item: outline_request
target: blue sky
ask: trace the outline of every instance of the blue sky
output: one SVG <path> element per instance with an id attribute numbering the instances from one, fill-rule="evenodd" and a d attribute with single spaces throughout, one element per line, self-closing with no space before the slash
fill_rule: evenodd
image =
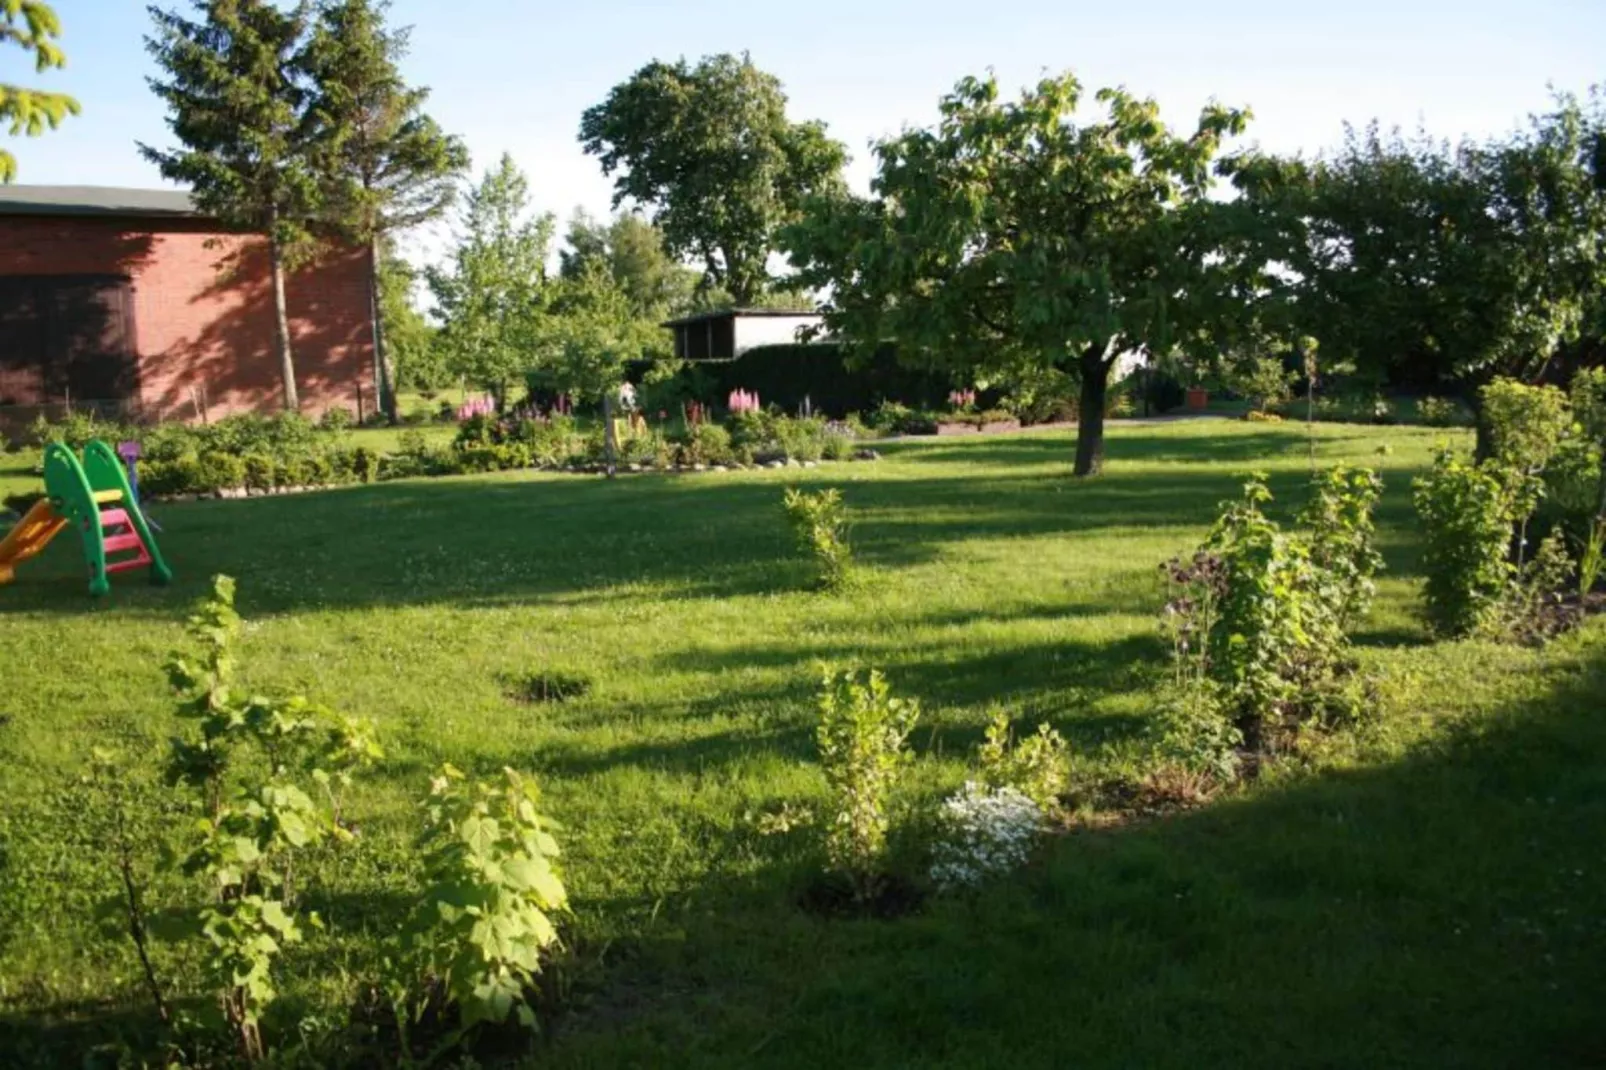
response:
<path id="1" fill-rule="evenodd" d="M 1398 0 L 1091 3 L 1080 0 L 865 0 L 786 4 L 578 0 L 393 0 L 394 21 L 415 26 L 407 75 L 434 90 L 431 110 L 447 129 L 465 136 L 479 168 L 507 149 L 529 175 L 537 206 L 566 218 L 577 205 L 605 212 L 610 190 L 594 160 L 581 154 L 575 138 L 580 113 L 649 59 L 744 51 L 785 83 L 793 117 L 823 119 L 855 157 L 849 176 L 861 188 L 869 178 L 868 141 L 935 118 L 935 100 L 961 76 L 993 69 L 1007 88 L 1025 85 L 1045 71 L 1073 70 L 1089 88 L 1115 83 L 1157 98 L 1169 122 L 1186 125 L 1209 98 L 1254 109 L 1248 139 L 1281 151 L 1316 151 L 1340 139 L 1344 119 L 1426 127 L 1444 137 L 1507 131 L 1547 101 L 1547 83 L 1577 91 L 1606 78 L 1606 0 Z M 167 142 L 162 110 L 144 86 L 151 67 L 140 42 L 149 20 L 139 0 L 53 0 L 64 24 L 68 69 L 36 78 L 15 49 L 0 50 L 0 79 L 63 89 L 79 97 L 84 114 L 43 139 L 11 141 L 23 182 L 156 186 L 161 179 L 136 153 L 134 141 Z"/>

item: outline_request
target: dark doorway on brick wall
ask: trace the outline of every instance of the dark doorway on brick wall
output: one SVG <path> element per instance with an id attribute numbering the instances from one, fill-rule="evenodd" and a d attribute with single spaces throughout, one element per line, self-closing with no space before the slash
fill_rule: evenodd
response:
<path id="1" fill-rule="evenodd" d="M 114 276 L 0 276 L 0 406 L 54 405 L 68 403 L 117 410 L 138 397 L 138 363 L 135 351 L 132 290 L 128 278 Z"/>

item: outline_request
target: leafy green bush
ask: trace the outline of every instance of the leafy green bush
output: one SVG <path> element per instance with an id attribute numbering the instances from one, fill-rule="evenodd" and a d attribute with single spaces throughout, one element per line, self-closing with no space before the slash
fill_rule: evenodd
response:
<path id="1" fill-rule="evenodd" d="M 1375 471 L 1338 466 L 1316 477 L 1312 499 L 1301 513 L 1300 524 L 1309 531 L 1310 560 L 1316 571 L 1318 594 L 1326 603 L 1337 627 L 1345 632 L 1368 613 L 1375 591 L 1374 577 L 1384 562 L 1375 548 L 1374 509 L 1384 486 Z"/>
<path id="2" fill-rule="evenodd" d="M 276 468 L 275 461 L 270 454 L 259 452 L 251 452 L 244 455 L 241 459 L 244 470 L 244 485 L 250 489 L 260 491 L 273 487 Z"/>
<path id="3" fill-rule="evenodd" d="M 731 434 L 724 427 L 710 423 L 698 423 L 686 426 L 678 436 L 680 462 L 689 465 L 730 464 L 734 458 L 731 443 Z"/>
<path id="4" fill-rule="evenodd" d="M 234 607 L 235 581 L 219 575 L 187 628 L 200 654 L 175 654 L 168 664 L 169 678 L 182 699 L 178 715 L 196 723 L 198 734 L 173 739 L 167 781 L 190 790 L 197 813 L 195 844 L 182 864 L 185 872 L 202 876 L 211 898 L 194 913 L 195 930 L 206 946 L 204 973 L 217 996 L 216 1006 L 246 1060 L 259 1060 L 267 1050 L 260 1032 L 261 1011 L 277 997 L 273 968 L 283 948 L 302 939 L 291 875 L 296 857 L 321 840 L 345 841 L 353 836 L 341 822 L 342 802 L 354 773 L 381 756 L 369 722 L 338 718 L 298 697 L 270 698 L 235 687 L 235 643 L 242 625 Z M 315 913 L 307 921 L 321 926 Z"/>
<path id="5" fill-rule="evenodd" d="M 1033 801 L 1044 814 L 1051 814 L 1060 809 L 1060 800 L 1068 787 L 1070 770 L 1069 747 L 1063 737 L 1046 723 L 1039 724 L 1036 732 L 1019 741 L 1013 740 L 1010 716 L 1004 708 L 998 707 L 991 713 L 985 739 L 978 752 L 981 782 L 991 788 L 1013 788 Z"/>
<path id="6" fill-rule="evenodd" d="M 342 406 L 335 406 L 324 411 L 318 423 L 319 428 L 324 431 L 336 433 L 346 431 L 355 425 L 355 418 L 350 410 Z"/>
<path id="7" fill-rule="evenodd" d="M 826 671 L 819 700 L 821 717 L 816 734 L 821 763 L 832 795 L 825 844 L 829 865 L 852 881 L 856 896 L 862 901 L 872 899 L 879 887 L 888 826 L 888 801 L 906 759 L 905 743 L 920 715 L 917 702 L 895 698 L 881 672 L 872 669 L 863 680 L 853 671 Z"/>
<path id="8" fill-rule="evenodd" d="M 1340 470 L 1318 479 L 1315 498 L 1302 515 L 1313 530 L 1284 532 L 1261 509 L 1272 498 L 1261 477 L 1247 482 L 1242 500 L 1226 504 L 1206 543 L 1191 562 L 1172 561 L 1165 566 L 1174 592 L 1166 607 L 1166 624 L 1174 642 L 1175 691 L 1163 706 L 1162 748 L 1184 764 L 1223 778 L 1236 763 L 1229 749 L 1240 741 L 1255 751 L 1276 751 L 1308 723 L 1326 727 L 1358 715 L 1362 705 L 1350 682 L 1354 667 L 1344 626 L 1364 610 L 1378 562 L 1372 543 L 1372 509 L 1380 487 L 1373 472 Z"/>
<path id="9" fill-rule="evenodd" d="M 774 439 L 781 452 L 789 459 L 799 461 L 818 461 L 823 454 L 825 435 L 825 421 L 816 417 L 784 418 L 776 420 L 773 427 Z"/>
<path id="10" fill-rule="evenodd" d="M 1234 392 L 1251 401 L 1258 412 L 1267 412 L 1290 398 L 1292 376 L 1279 357 L 1255 357 L 1244 360 L 1229 371 L 1227 378 L 1229 386 Z"/>
<path id="11" fill-rule="evenodd" d="M 432 780 L 423 845 L 426 887 L 404 935 L 405 971 L 392 992 L 402 1030 L 426 1008 L 431 990 L 437 984 L 459 1013 L 461 1034 L 482 1022 L 501 1023 L 511 1014 L 528 1029 L 538 1025 L 527 994 L 559 940 L 555 917 L 567 911 L 567 893 L 555 863 L 560 853 L 553 824 L 539 813 L 540 797 L 535 783 L 506 767 L 498 784 L 470 783 L 449 763 Z"/>
<path id="12" fill-rule="evenodd" d="M 1417 407 L 1418 418 L 1427 426 L 1443 428 L 1462 426 L 1467 422 L 1466 415 L 1460 404 L 1452 400 L 1429 396 L 1421 399 Z"/>
<path id="13" fill-rule="evenodd" d="M 850 585 L 853 577 L 851 548 L 848 539 L 849 522 L 846 506 L 839 491 L 835 487 L 812 493 L 789 487 L 784 494 L 784 506 L 799 548 L 810 555 L 816 566 L 819 587 L 828 590 L 841 590 Z"/>
<path id="14" fill-rule="evenodd" d="M 822 445 L 822 457 L 827 460 L 834 461 L 844 461 L 852 459 L 857 447 L 855 439 L 847 435 L 833 433 L 825 435 Z"/>
<path id="15" fill-rule="evenodd" d="M 1514 520 L 1511 497 L 1495 465 L 1477 464 L 1446 449 L 1437 454 L 1432 471 L 1414 482 L 1414 500 L 1426 540 L 1421 564 L 1425 573 L 1428 616 L 1437 630 L 1446 635 L 1461 636 L 1486 632 L 1494 625 L 1513 570 L 1507 558 Z"/>

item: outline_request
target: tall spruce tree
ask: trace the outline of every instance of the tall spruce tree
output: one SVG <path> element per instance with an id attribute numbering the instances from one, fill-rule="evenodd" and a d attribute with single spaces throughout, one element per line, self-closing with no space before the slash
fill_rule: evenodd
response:
<path id="1" fill-rule="evenodd" d="M 410 28 L 387 28 L 388 0 L 326 0 L 321 4 L 303 63 L 313 91 L 308 113 L 311 159 L 324 189 L 328 218 L 344 238 L 369 249 L 370 312 L 375 346 L 375 379 L 383 412 L 395 419 L 394 376 L 385 337 L 380 274 L 390 236 L 441 217 L 453 203 L 458 182 L 469 167 L 469 153 L 460 139 L 448 135 L 422 110 L 430 90 L 408 86 L 400 74 L 398 63 L 406 55 Z"/>
<path id="2" fill-rule="evenodd" d="M 155 30 L 145 43 L 166 77 L 150 79 L 151 88 L 169 108 L 168 124 L 181 146 L 170 151 L 140 144 L 141 154 L 157 165 L 165 178 L 190 185 L 197 207 L 239 230 L 264 234 L 269 245 L 276 340 L 285 410 L 298 410 L 299 404 L 285 290 L 286 270 L 311 252 L 310 221 L 317 211 L 319 191 L 308 157 L 305 132 L 306 88 L 298 70 L 298 51 L 307 27 L 308 9 L 302 2 L 284 11 L 267 0 L 193 0 L 195 18 L 151 7 Z"/>
<path id="3" fill-rule="evenodd" d="M 35 70 L 41 72 L 65 66 L 65 56 L 55 41 L 61 34 L 61 25 L 53 10 L 40 0 L 0 0 L 0 42 L 12 42 L 33 55 Z M 9 133 L 35 136 L 47 129 L 55 129 L 68 114 L 78 115 L 80 108 L 76 100 L 68 95 L 0 83 L 0 123 L 9 123 Z M 0 183 L 13 181 L 17 163 L 9 152 L 0 148 Z"/>

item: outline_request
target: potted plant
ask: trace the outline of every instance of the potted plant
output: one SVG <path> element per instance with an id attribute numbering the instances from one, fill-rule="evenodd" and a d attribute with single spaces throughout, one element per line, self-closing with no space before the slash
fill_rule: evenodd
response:
<path id="1" fill-rule="evenodd" d="M 1186 407 L 1191 411 L 1203 411 L 1207 407 L 1209 399 L 1209 391 L 1202 385 L 1195 384 L 1187 387 L 1185 393 L 1185 399 Z"/>

